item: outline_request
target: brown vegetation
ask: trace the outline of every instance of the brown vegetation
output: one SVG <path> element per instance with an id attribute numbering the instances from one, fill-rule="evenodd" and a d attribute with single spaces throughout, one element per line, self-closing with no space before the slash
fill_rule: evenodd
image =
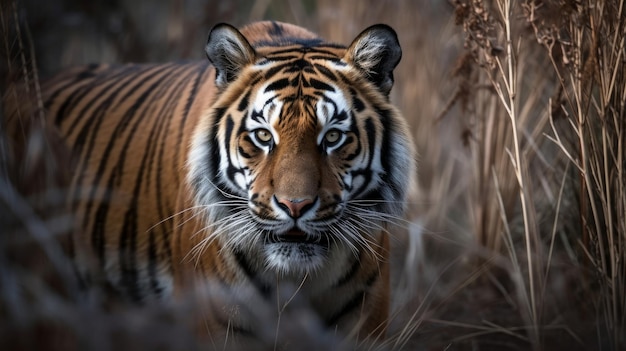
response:
<path id="1" fill-rule="evenodd" d="M 262 1 L 138 1 L 123 5 L 106 2 L 57 1 L 0 1 L 2 95 L 5 107 L 18 96 L 11 83 L 23 82 L 31 95 L 37 96 L 38 72 L 51 73 L 64 66 L 92 61 L 162 61 L 176 59 L 203 59 L 202 48 L 211 25 L 220 21 L 241 25 L 253 20 L 268 18 L 303 25 L 334 41 L 346 43 L 370 23 L 385 22 L 397 29 L 404 52 L 391 96 L 411 123 L 419 152 L 419 184 L 406 222 L 397 223 L 406 232 L 394 240 L 394 302 L 389 340 L 361 348 L 459 350 L 624 349 L 626 345 L 626 10 L 623 0 L 596 1 L 488 0 L 412 1 L 408 0 L 364 1 L 296 0 Z M 0 118 L 0 349 L 190 349 L 198 347 L 178 318 L 188 306 L 146 310 L 119 306 L 103 306 L 97 294 L 81 300 L 58 240 L 69 230 L 66 216 L 59 212 L 58 195 L 63 190 L 64 153 L 39 122 L 41 109 L 36 109 L 15 132 L 7 133 L 7 120 Z M 302 335 L 311 347 L 348 347 L 332 338 Z M 302 321 L 299 313 L 289 312 L 284 317 Z"/>

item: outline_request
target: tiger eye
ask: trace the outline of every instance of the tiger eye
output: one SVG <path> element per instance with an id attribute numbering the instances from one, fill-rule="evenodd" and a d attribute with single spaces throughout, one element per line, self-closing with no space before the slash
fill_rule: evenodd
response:
<path id="1" fill-rule="evenodd" d="M 339 141 L 341 135 L 339 131 L 337 130 L 331 130 L 325 134 L 325 141 L 330 144 L 333 144 Z"/>
<path id="2" fill-rule="evenodd" d="M 269 143 L 272 139 L 272 134 L 266 129 L 259 129 L 255 131 L 255 135 L 257 139 L 258 140 L 262 143 Z"/>

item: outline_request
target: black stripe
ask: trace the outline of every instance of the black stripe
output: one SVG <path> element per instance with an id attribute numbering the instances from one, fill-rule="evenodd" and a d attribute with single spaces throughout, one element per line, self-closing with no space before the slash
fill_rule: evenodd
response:
<path id="1" fill-rule="evenodd" d="M 354 261 L 350 268 L 342 278 L 340 278 L 334 286 L 334 288 L 338 288 L 344 285 L 355 277 L 359 271 L 361 267 L 361 263 L 360 259 L 361 255 L 361 251 L 357 257 L 354 257 Z"/>
<path id="2" fill-rule="evenodd" d="M 365 121 L 365 129 L 366 137 L 370 146 L 368 151 L 370 156 L 367 164 L 365 168 L 352 171 L 353 177 L 361 176 L 365 178 L 360 188 L 355 191 L 355 196 L 359 196 L 367 187 L 371 181 L 371 175 L 372 173 L 371 166 L 374 158 L 376 145 L 376 128 L 371 118 L 367 118 Z"/>
<path id="3" fill-rule="evenodd" d="M 368 209 L 372 211 L 376 211 L 385 212 L 384 209 L 385 204 L 383 200 L 385 200 L 380 190 L 381 189 L 373 189 L 365 193 L 358 198 L 364 200 L 369 200 L 372 202 L 370 203 L 375 203 L 376 205 L 372 207 L 368 207 Z"/>
<path id="4" fill-rule="evenodd" d="M 219 180 L 219 169 L 221 161 L 221 157 L 219 143 L 217 136 L 220 124 L 226 113 L 227 109 L 225 108 L 218 108 L 213 110 L 213 124 L 210 130 L 209 134 L 204 142 L 209 150 L 208 160 L 205 160 L 208 166 L 208 175 L 215 186 L 222 183 Z M 217 196 L 223 197 L 223 193 L 216 191 Z M 204 181 L 202 179 L 195 180 L 198 182 Z"/>
<path id="5" fill-rule="evenodd" d="M 91 244 L 97 255 L 99 267 L 104 268 L 105 266 L 105 239 L 104 239 L 106 231 L 106 214 L 108 211 L 108 206 L 111 196 L 110 197 L 111 191 L 108 189 L 104 189 L 105 194 L 101 200 L 100 206 L 96 210 L 94 217 L 94 221 L 92 225 Z M 85 224 L 82 228 L 88 233 Z M 84 216 L 87 218 L 88 212 L 85 212 Z"/>
<path id="6" fill-rule="evenodd" d="M 68 109 L 67 113 L 76 116 L 68 128 L 64 128 L 67 136 L 72 135 L 80 122 L 87 118 L 91 121 L 94 115 L 98 114 L 102 118 L 114 99 L 122 89 L 117 88 L 124 85 L 136 78 L 136 74 L 141 72 L 136 72 L 139 66 L 126 66 L 116 70 L 116 73 L 99 75 L 98 78 L 81 87 L 82 94 L 77 96 L 75 104 L 65 107 Z M 93 98 L 84 104 L 86 105 L 79 111 L 73 114 L 72 112 L 78 103 L 83 102 L 85 97 Z M 84 138 L 80 141 L 80 134 L 73 146 L 83 146 Z M 91 115 L 87 113 L 98 101 L 101 101 L 99 105 L 93 109 L 95 113 Z M 66 114 L 66 111 L 59 111 L 59 115 Z"/>
<path id="7" fill-rule="evenodd" d="M 128 296 L 135 302 L 140 302 L 143 296 L 142 295 L 138 283 L 138 273 L 136 261 L 136 242 L 137 220 L 136 205 L 133 203 L 132 209 L 127 211 L 124 217 L 124 225 L 120 237 L 119 257 L 121 274 L 121 284 L 126 291 Z"/>
<path id="8" fill-rule="evenodd" d="M 251 281 L 255 279 L 255 274 L 246 257 L 244 253 L 238 250 L 233 250 L 233 254 L 239 266 L 245 274 L 250 281 L 251 279 Z"/>
<path id="9" fill-rule="evenodd" d="M 153 292 L 159 297 L 164 289 L 159 285 L 157 268 L 158 262 L 158 250 L 154 231 L 149 231 L 148 252 L 148 273 L 150 280 L 150 287 Z"/>
<path id="10" fill-rule="evenodd" d="M 308 46 L 304 47 L 287 47 L 283 49 L 273 51 L 266 57 L 272 61 L 278 58 L 286 57 L 293 58 L 299 57 L 303 54 L 318 54 L 316 55 L 307 56 L 307 59 L 316 58 L 320 58 L 336 60 L 340 60 L 334 52 L 324 49 L 325 48 L 337 48 L 341 46 L 330 44 L 325 44 L 320 42 L 313 45 Z M 288 56 L 281 56 L 288 54 L 292 54 Z M 315 39 L 311 40 L 315 42 Z"/>
<path id="11" fill-rule="evenodd" d="M 238 112 L 242 112 L 247 109 L 248 105 L 249 105 L 249 101 L 251 93 L 251 92 L 249 89 L 246 93 L 240 100 L 237 108 Z"/>
<path id="12" fill-rule="evenodd" d="M 350 89 L 350 93 L 352 97 L 352 104 L 353 109 L 357 112 L 362 112 L 365 108 L 365 106 L 362 100 L 358 97 L 356 92 L 354 89 Z"/>
<path id="13" fill-rule="evenodd" d="M 120 267 L 122 275 L 122 281 L 132 297 L 142 299 L 138 277 L 139 271 L 137 263 L 137 242 L 139 201 L 145 174 L 149 167 L 151 157 L 156 147 L 150 147 L 144 152 L 134 184 L 131 202 L 124 217 L 124 229 L 120 236 Z M 166 70 L 139 98 L 133 115 L 134 119 L 134 125 L 132 125 L 117 161 L 116 168 L 120 180 L 124 169 L 127 153 L 137 131 L 143 132 L 144 130 L 139 128 L 140 122 L 144 121 L 146 116 L 153 117 L 146 121 L 154 126 L 149 132 L 149 140 L 155 143 L 155 127 L 164 118 L 155 118 L 151 113 L 156 105 L 150 104 L 137 115 L 143 102 L 151 102 L 156 101 L 169 91 L 170 85 L 161 83 L 169 80 L 173 77 L 178 75 L 179 67 L 172 67 L 172 69 Z M 130 117 L 128 123 L 131 123 Z"/>
<path id="14" fill-rule="evenodd" d="M 154 173 L 156 180 L 156 189 L 161 189 L 162 163 L 163 159 L 165 134 L 172 130 L 171 123 L 177 119 L 172 117 L 176 109 L 177 103 L 182 100 L 184 89 L 194 73 L 184 66 L 174 67 L 170 75 L 174 79 L 178 79 L 177 82 L 171 81 L 159 87 L 150 100 L 156 102 L 149 107 L 157 110 L 151 114 L 150 122 L 152 127 L 149 133 L 148 143 L 146 149 L 150 156 L 147 164 L 151 166 L 146 174 L 147 186 L 150 187 L 153 174 Z M 157 155 L 156 149 L 159 150 Z"/>
<path id="15" fill-rule="evenodd" d="M 54 93 L 48 98 L 44 106 L 46 111 L 50 111 L 52 106 L 59 94 L 68 90 L 72 90 L 69 96 L 65 96 L 63 102 L 60 106 L 57 112 L 53 123 L 57 126 L 60 126 L 66 116 L 70 114 L 70 113 L 66 111 L 71 111 L 75 106 L 77 102 L 81 101 L 84 96 L 90 91 L 90 89 L 86 89 L 82 86 L 77 86 L 82 79 L 72 79 L 67 81 L 64 85 L 55 89 Z M 86 86 L 89 83 L 85 83 Z"/>
<path id="16" fill-rule="evenodd" d="M 106 65 L 94 63 L 96 64 L 90 64 L 84 67 L 84 70 L 75 76 L 79 79 L 83 79 L 95 77 L 95 71 L 99 69 L 100 68 L 107 67 L 105 66 Z"/>
<path id="17" fill-rule="evenodd" d="M 333 87 L 328 84 L 325 83 L 314 78 L 310 78 L 309 82 L 312 87 L 319 90 L 322 90 L 334 92 L 335 90 Z"/>
<path id="18" fill-rule="evenodd" d="M 77 155 L 82 155 L 83 150 L 90 139 L 89 137 L 96 134 L 96 126 L 99 126 L 102 122 L 110 105 L 121 89 L 117 89 L 118 84 L 126 85 L 128 81 L 134 80 L 134 75 L 127 75 L 120 79 L 116 77 L 109 81 L 96 82 L 92 82 L 80 88 L 82 92 L 92 94 L 88 95 L 83 94 L 79 96 L 75 104 L 71 106 L 63 106 L 68 110 L 57 112 L 60 114 L 67 114 L 75 117 L 70 121 L 69 127 L 62 127 L 66 138 L 70 138 L 75 134 L 75 130 L 83 123 L 77 133 L 73 146 L 73 152 Z M 78 111 L 74 111 L 80 101 L 84 101 L 84 107 Z M 94 84 L 100 84 L 98 87 Z"/>
<path id="19" fill-rule="evenodd" d="M 147 151 L 149 158 L 147 162 L 149 166 L 145 176 L 139 175 L 137 185 L 139 188 L 141 180 L 146 180 L 145 188 L 151 189 L 151 180 L 154 172 L 156 182 L 155 189 L 162 189 L 162 177 L 163 161 L 165 149 L 165 134 L 172 129 L 171 124 L 174 119 L 172 117 L 178 102 L 182 101 L 182 96 L 189 80 L 195 75 L 197 75 L 196 68 L 181 64 L 180 69 L 173 70 L 171 75 L 179 79 L 177 85 L 164 84 L 159 91 L 150 101 L 156 101 L 161 100 L 163 96 L 167 97 L 167 101 L 158 110 L 158 114 L 149 120 L 154 122 L 153 127 L 149 134 L 150 136 Z M 173 223 L 170 221 L 165 221 L 159 225 L 160 236 L 163 242 L 164 260 L 169 260 L 171 257 L 171 249 L 169 243 L 170 235 L 173 230 Z M 158 279 L 156 269 L 151 269 L 152 265 L 156 265 L 157 261 L 159 257 L 152 258 L 149 251 L 149 268 L 148 273 L 150 277 L 151 287 L 158 295 L 163 290 L 158 284 Z M 165 218 L 174 212 L 171 204 L 164 204 L 164 199 L 158 191 L 155 192 L 157 206 L 158 218 Z M 178 172 L 175 172 L 176 179 L 174 184 L 179 184 Z M 154 233 L 157 229 L 149 233 L 151 241 L 153 239 Z M 144 167 L 140 168 L 140 173 L 144 173 Z M 187 100 L 187 109 L 189 106 L 189 100 Z M 178 148 L 174 148 L 176 153 L 178 153 Z M 184 123 L 184 116 L 181 122 Z M 175 156 L 174 161 L 178 161 Z M 185 115 L 189 112 L 186 110 Z M 159 150 L 156 156 L 157 149 Z"/>
<path id="20" fill-rule="evenodd" d="M 265 79 L 264 76 L 257 72 L 254 72 L 249 79 L 249 83 L 247 84 L 249 87 L 253 87 L 255 86 Z"/>
<path id="21" fill-rule="evenodd" d="M 153 129 L 149 135 L 148 151 L 150 155 L 148 162 L 149 167 L 145 178 L 147 181 L 147 187 L 150 188 L 150 182 L 154 172 L 156 185 L 156 189 L 162 189 L 162 176 L 164 167 L 172 167 L 171 164 L 164 166 L 165 144 L 166 134 L 170 132 L 173 128 L 171 124 L 173 121 L 178 119 L 172 118 L 178 104 L 182 99 L 187 83 L 195 73 L 194 70 L 190 70 L 188 66 L 181 65 L 180 74 L 178 69 L 172 72 L 171 77 L 178 79 L 177 85 L 164 84 L 159 91 L 152 99 L 152 101 L 160 101 L 166 98 L 165 102 L 158 110 L 156 114 L 151 120 L 153 122 Z M 174 213 L 173 202 L 164 203 L 164 198 L 157 193 L 156 199 L 159 218 L 163 219 Z M 167 221 L 161 224 L 161 229 L 165 240 L 169 241 L 167 234 L 171 232 L 172 225 L 172 221 Z M 180 184 L 177 178 L 175 184 Z M 173 172 L 177 176 L 179 172 Z M 183 74 L 187 71 L 187 75 Z M 177 150 L 180 148 L 173 148 Z"/>
<path id="22" fill-rule="evenodd" d="M 231 279 L 225 275 L 226 271 L 227 270 L 217 269 L 216 268 L 215 273 L 220 283 L 225 286 L 229 286 L 230 285 L 230 281 Z M 228 265 L 225 259 L 225 255 L 220 254 L 216 255 L 216 259 L 218 259 L 223 267 L 227 267 Z"/>
<path id="23" fill-rule="evenodd" d="M 264 92 L 267 92 L 279 90 L 283 89 L 289 85 L 289 79 L 285 78 L 276 81 L 272 83 L 267 86 Z"/>
<path id="24" fill-rule="evenodd" d="M 256 277 L 256 275 L 247 258 L 245 254 L 241 251 L 234 249 L 232 252 L 238 265 L 244 273 L 248 279 L 257 289 L 262 297 L 269 300 L 271 291 L 271 287 L 259 281 Z"/>
<path id="25" fill-rule="evenodd" d="M 291 46 L 291 47 L 287 46 L 286 48 L 278 50 L 273 51 L 266 56 L 266 58 L 272 61 L 289 59 L 293 59 L 301 56 L 303 48 Z"/>
<path id="26" fill-rule="evenodd" d="M 377 112 L 380 117 L 381 123 L 384 127 L 381 143 L 381 163 L 384 171 L 381 177 L 381 179 L 392 192 L 395 199 L 401 199 L 405 189 L 399 189 L 395 183 L 391 182 L 390 176 L 393 172 L 393 167 L 391 163 L 393 158 L 391 154 L 392 150 L 391 144 L 395 126 L 392 122 L 391 111 L 387 110 L 377 109 Z"/>
<path id="27" fill-rule="evenodd" d="M 77 83 L 95 76 L 91 70 L 97 67 L 87 66 L 85 71 L 83 71 L 78 74 L 73 74 L 69 76 L 61 76 L 53 78 L 52 80 L 44 83 L 54 85 L 62 84 L 61 87 L 55 87 L 50 89 L 54 91 L 46 100 L 44 106 L 45 110 L 49 110 L 54 102 L 60 94 L 66 92 L 70 87 L 73 91 L 69 97 L 65 97 L 60 109 L 56 114 L 54 124 L 59 126 L 66 115 L 65 111 L 68 109 L 72 101 L 81 101 L 75 95 L 80 89 Z M 83 91 L 83 96 L 89 92 L 89 90 Z M 88 72 L 91 74 L 86 74 Z"/>
<path id="28" fill-rule="evenodd" d="M 226 126 L 224 134 L 225 134 L 225 139 L 223 147 L 226 149 L 226 154 L 228 167 L 226 171 L 226 177 L 231 180 L 236 185 L 236 174 L 240 172 L 239 168 L 234 167 L 229 150 L 230 146 L 231 138 L 233 133 L 234 127 L 234 122 L 232 116 L 229 114 L 226 120 Z M 216 172 L 219 172 L 219 168 L 216 168 Z"/>
<path id="29" fill-rule="evenodd" d="M 362 304 L 365 294 L 365 290 L 359 290 L 354 294 L 352 298 L 347 301 L 340 310 L 326 319 L 326 325 L 331 328 L 337 324 L 340 319 L 346 315 L 351 312 Z"/>
<path id="30" fill-rule="evenodd" d="M 337 78 L 333 72 L 324 66 L 320 64 L 314 64 L 314 66 L 318 71 L 320 73 L 325 76 L 329 79 L 336 82 Z"/>
<path id="31" fill-rule="evenodd" d="M 126 112 L 121 121 L 117 123 L 116 127 L 109 139 L 108 145 L 105 148 L 99 161 L 98 169 L 95 174 L 92 187 L 86 203 L 85 216 L 82 227 L 88 231 L 89 212 L 91 212 L 91 208 L 95 203 L 95 194 L 101 179 L 105 174 L 105 169 L 109 162 L 110 155 L 119 136 L 126 127 L 130 119 L 135 116 L 138 109 L 145 101 L 154 86 L 158 84 L 162 80 L 158 80 L 149 87 L 143 93 Z M 104 201 L 100 201 L 96 213 L 94 221 L 92 240 L 93 244 L 99 243 L 104 246 L 105 241 L 103 236 L 106 231 L 105 227 L 106 219 L 108 212 L 108 198 Z M 148 76 L 141 80 L 130 89 L 131 92 L 142 86 L 151 78 L 169 68 L 169 66 L 159 67 L 154 73 L 149 70 L 141 72 Z M 82 156 L 85 163 L 79 173 L 81 177 L 86 173 L 87 165 L 91 152 L 95 149 L 94 141 L 95 137 L 91 137 L 89 147 Z M 108 193 L 112 188 L 117 175 L 113 171 L 106 188 Z M 104 251 L 104 247 L 100 247 L 96 246 L 98 252 L 103 255 L 100 259 L 101 264 L 105 262 Z M 95 131 L 99 129 L 99 125 L 102 119 L 98 119 L 94 127 Z M 121 157 L 116 160 L 118 165 L 125 160 Z M 131 136 L 127 139 L 127 143 L 133 137 L 131 132 Z M 127 144 L 126 147 L 121 151 L 123 152 L 127 149 Z M 82 182 L 77 183 L 82 185 Z"/>
<path id="32" fill-rule="evenodd" d="M 344 84 L 348 86 L 352 86 L 355 84 L 346 76 L 341 71 L 337 71 L 334 73 L 336 73 L 340 81 Z"/>
<path id="33" fill-rule="evenodd" d="M 363 147 L 361 142 L 359 142 L 361 135 L 360 131 L 357 126 L 354 122 L 351 125 L 351 131 L 354 135 L 354 139 L 355 138 L 357 142 L 356 146 L 357 146 L 353 153 L 350 154 L 345 156 L 344 159 L 346 161 L 352 161 L 361 154 Z M 352 142 L 352 138 L 353 137 L 349 136 L 346 140 L 345 144 L 348 145 Z M 349 164 L 346 168 L 350 168 Z"/>
<path id="34" fill-rule="evenodd" d="M 326 319 L 327 326 L 331 327 L 337 324 L 340 319 L 346 315 L 351 312 L 362 304 L 365 296 L 365 291 L 368 291 L 372 286 L 379 278 L 380 274 L 376 267 L 364 282 L 364 289 L 356 291 L 352 297 L 345 303 L 341 309 L 330 317 Z"/>
<path id="35" fill-rule="evenodd" d="M 271 21 L 271 27 L 268 32 L 270 35 L 275 36 L 282 36 L 284 33 L 283 27 L 278 23 L 274 21 Z"/>
<path id="36" fill-rule="evenodd" d="M 263 115 L 263 111 L 254 111 L 254 109 L 250 115 L 250 119 L 256 122 L 261 123 L 265 121 L 265 116 Z M 270 102 L 266 102 L 266 104 L 264 105 L 266 105 Z M 273 98 L 269 100 L 269 101 L 273 100 Z"/>
<path id="37" fill-rule="evenodd" d="M 341 59 L 337 57 L 334 53 L 318 50 L 315 52 L 321 53 L 318 55 L 314 55 L 308 56 L 306 57 L 310 60 L 323 60 L 330 61 L 336 64 L 344 66 L 341 63 Z"/>
<path id="38" fill-rule="evenodd" d="M 278 65 L 271 68 L 265 71 L 263 76 L 264 80 L 268 81 L 270 80 L 277 74 L 287 66 L 287 65 L 282 64 L 284 65 Z"/>
<path id="39" fill-rule="evenodd" d="M 244 158 L 249 159 L 253 156 L 251 155 L 244 150 L 241 146 L 238 146 L 238 151 L 241 157 L 242 156 Z M 252 143 L 252 141 L 248 134 L 244 138 L 245 141 L 249 143 Z"/>
<path id="40" fill-rule="evenodd" d="M 349 117 L 348 112 L 344 110 L 340 112 L 335 114 L 332 119 L 335 122 L 341 122 L 347 120 Z M 335 108 L 335 112 L 337 110 L 336 106 Z"/>
<path id="41" fill-rule="evenodd" d="M 96 133 L 102 133 L 100 127 L 105 118 L 109 107 L 118 94 L 124 91 L 120 86 L 125 86 L 128 81 L 135 81 L 140 74 L 146 71 L 132 72 L 126 76 L 123 80 L 113 80 L 114 84 L 108 85 L 98 92 L 105 92 L 109 91 L 113 92 L 105 97 L 107 98 L 94 108 L 94 113 L 90 115 L 84 109 L 77 113 L 75 123 L 82 118 L 86 118 L 89 123 L 85 123 L 77 136 L 73 146 L 74 152 L 79 155 L 82 162 L 78 164 L 77 171 L 78 177 L 75 184 L 83 184 L 83 178 L 86 174 L 86 170 L 90 167 L 86 164 L 91 158 L 91 154 L 94 149 L 95 137 Z M 133 91 L 139 87 L 143 81 L 141 81 L 132 87 L 127 91 Z M 72 134 L 71 128 L 65 135 Z M 97 184 L 94 181 L 90 184 Z M 93 198 L 93 191 L 90 197 Z M 91 92 L 98 96 L 99 94 Z"/>
<path id="42" fill-rule="evenodd" d="M 368 277 L 368 279 L 366 279 L 365 284 L 366 289 L 368 289 L 377 281 L 380 276 L 380 272 L 378 268 L 379 267 L 375 267 Z M 384 262 L 380 264 L 385 264 Z"/>
<path id="43" fill-rule="evenodd" d="M 205 82 L 208 78 L 204 75 L 211 71 L 209 70 L 210 66 L 209 62 L 204 62 L 196 72 L 197 75 L 193 85 L 191 91 L 188 96 L 183 112 L 180 125 L 178 131 L 178 140 L 177 145 L 182 145 L 184 136 L 185 128 L 186 123 L 192 106 L 198 92 L 200 84 Z M 181 158 L 179 153 L 182 148 L 175 148 L 174 153 L 174 166 L 177 170 L 182 168 L 177 166 L 179 161 L 184 158 Z M 180 184 L 180 179 L 178 176 L 178 172 L 175 172 L 175 178 L 176 184 Z M 188 150 L 185 147 L 184 150 Z"/>
<path id="44" fill-rule="evenodd" d="M 283 36 L 279 37 L 274 37 L 270 40 L 261 40 L 254 43 L 254 47 L 265 47 L 269 46 L 274 47 L 289 47 L 286 51 L 301 51 L 304 49 L 313 48 L 319 46 L 319 44 L 323 43 L 323 39 L 319 38 L 307 39 L 307 38 L 288 36 Z M 300 46 L 296 48 L 292 46 Z"/>

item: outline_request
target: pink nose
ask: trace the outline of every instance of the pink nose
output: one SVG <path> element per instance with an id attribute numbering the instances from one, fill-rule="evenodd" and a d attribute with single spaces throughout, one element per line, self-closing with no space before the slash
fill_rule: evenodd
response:
<path id="1" fill-rule="evenodd" d="M 286 212 L 288 212 L 290 216 L 294 218 L 298 218 L 305 212 L 312 207 L 314 200 L 312 199 L 295 199 L 277 198 L 277 201 L 281 207 Z"/>

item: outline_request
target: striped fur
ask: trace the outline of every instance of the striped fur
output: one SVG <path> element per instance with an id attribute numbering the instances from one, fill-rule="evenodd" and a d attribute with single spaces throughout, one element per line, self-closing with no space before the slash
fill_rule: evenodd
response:
<path id="1" fill-rule="evenodd" d="M 393 29 L 380 24 L 367 29 L 348 47 L 332 44 L 299 27 L 275 22 L 259 22 L 239 30 L 224 24 L 215 27 L 209 37 L 206 62 L 109 66 L 103 64 L 66 70 L 43 85 L 46 110 L 74 154 L 74 174 L 70 196 L 77 219 L 76 258 L 81 271 L 93 280 L 105 282 L 135 302 L 170 297 L 200 283 L 210 282 L 231 288 L 251 287 L 262 300 L 271 303 L 270 293 L 278 281 L 301 285 L 299 292 L 327 326 L 349 332 L 358 325 L 361 336 L 384 334 L 389 296 L 388 240 L 384 223 L 401 215 L 414 169 L 412 143 L 402 116 L 388 101 L 395 67 L 402 55 Z M 221 318 L 218 310 L 208 324 L 219 330 L 228 326 L 244 334 L 255 334 L 248 320 L 228 317 Z"/>

